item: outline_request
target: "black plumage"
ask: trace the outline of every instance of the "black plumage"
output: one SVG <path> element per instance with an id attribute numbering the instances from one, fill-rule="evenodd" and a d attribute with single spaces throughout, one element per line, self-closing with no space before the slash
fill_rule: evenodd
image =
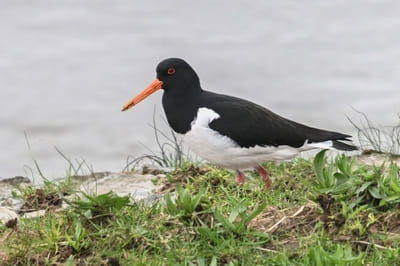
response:
<path id="1" fill-rule="evenodd" d="M 191 127 L 191 123 L 195 118 L 199 108 L 204 107 L 211 109 L 220 115 L 220 117 L 210 122 L 210 128 L 217 131 L 222 135 L 230 138 L 236 142 L 240 147 L 269 146 L 275 146 L 286 145 L 298 148 L 302 146 L 307 141 L 311 143 L 333 140 L 333 147 L 342 150 L 348 151 L 358 149 L 354 146 L 340 141 L 349 141 L 350 136 L 342 133 L 324 130 L 311 127 L 286 119 L 261 106 L 246 100 L 239 98 L 202 90 L 198 76 L 192 68 L 184 61 L 180 59 L 167 59 L 160 63 L 157 68 L 157 76 L 163 83 L 164 94 L 162 100 L 163 106 L 169 123 L 173 130 L 179 133 L 184 134 L 189 131 Z M 174 76 L 172 77 L 166 72 L 172 67 L 176 69 Z"/>

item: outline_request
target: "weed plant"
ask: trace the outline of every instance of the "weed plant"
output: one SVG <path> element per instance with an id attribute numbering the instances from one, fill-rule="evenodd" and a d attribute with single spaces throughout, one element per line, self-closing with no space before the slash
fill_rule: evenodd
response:
<path id="1" fill-rule="evenodd" d="M 384 127 L 375 125 L 365 114 L 361 112 L 356 110 L 357 113 L 361 115 L 361 119 L 358 123 L 348 118 L 350 122 L 356 130 L 361 150 L 371 150 L 391 154 L 400 154 L 400 114 L 398 115 L 399 121 L 397 125 L 389 127 Z"/>

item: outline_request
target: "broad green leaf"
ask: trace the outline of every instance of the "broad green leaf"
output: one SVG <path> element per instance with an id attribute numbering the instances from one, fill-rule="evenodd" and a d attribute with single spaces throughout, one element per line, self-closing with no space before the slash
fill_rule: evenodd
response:
<path id="1" fill-rule="evenodd" d="M 313 165 L 316 175 L 316 176 L 320 181 L 324 180 L 324 176 L 323 171 L 325 164 L 325 154 L 327 150 L 325 149 L 324 149 L 317 154 L 314 159 Z"/>
<path id="2" fill-rule="evenodd" d="M 233 232 L 236 232 L 236 228 L 234 224 L 232 223 L 226 218 L 216 210 L 215 210 L 214 214 L 217 219 L 223 226 L 226 229 Z"/>
<path id="3" fill-rule="evenodd" d="M 376 186 L 372 186 L 368 188 L 368 192 L 372 195 L 371 196 L 377 199 L 382 199 L 383 197 L 380 193 L 377 187 Z"/>

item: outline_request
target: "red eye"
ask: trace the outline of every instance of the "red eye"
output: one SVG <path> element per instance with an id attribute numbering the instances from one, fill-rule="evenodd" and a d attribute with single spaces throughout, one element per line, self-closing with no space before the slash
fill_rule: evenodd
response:
<path id="1" fill-rule="evenodd" d="M 168 74 L 171 75 L 175 73 L 176 72 L 175 68 L 169 68 L 167 71 Z"/>

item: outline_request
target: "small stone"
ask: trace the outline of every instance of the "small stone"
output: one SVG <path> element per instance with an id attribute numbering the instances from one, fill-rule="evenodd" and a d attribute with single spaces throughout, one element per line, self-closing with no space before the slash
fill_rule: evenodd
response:
<path id="1" fill-rule="evenodd" d="M 0 221 L 4 224 L 5 224 L 10 220 L 17 218 L 18 218 L 18 216 L 16 212 L 5 207 L 0 207 Z"/>
<path id="2" fill-rule="evenodd" d="M 26 218 L 32 218 L 41 217 L 45 216 L 46 212 L 46 210 L 40 210 L 32 212 L 24 213 L 23 217 Z"/>

